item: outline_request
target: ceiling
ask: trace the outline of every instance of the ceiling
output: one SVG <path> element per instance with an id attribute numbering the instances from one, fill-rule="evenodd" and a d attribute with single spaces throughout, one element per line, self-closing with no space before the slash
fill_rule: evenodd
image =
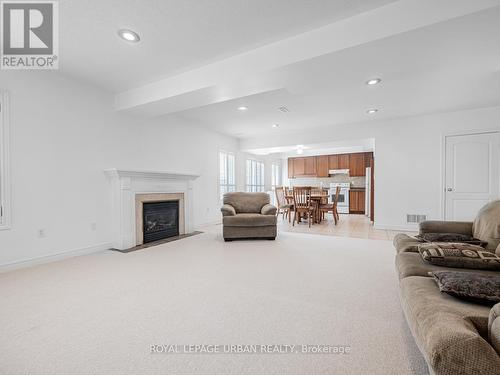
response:
<path id="1" fill-rule="evenodd" d="M 216 131 L 243 139 L 270 135 L 311 131 L 315 128 L 463 109 L 500 105 L 500 0 L 279 0 L 182 0 L 65 0 L 60 2 L 60 65 L 62 73 L 96 85 L 115 94 L 115 110 L 142 116 L 184 118 Z M 116 33 L 119 28 L 129 28 L 141 34 L 141 43 L 131 44 L 119 39 Z M 365 81 L 375 76 L 383 79 L 378 86 L 366 86 Z M 378 113 L 368 115 L 365 110 L 377 107 Z M 277 109 L 284 106 L 290 111 L 283 114 Z M 241 105 L 248 106 L 248 111 L 237 111 Z"/>
<path id="2" fill-rule="evenodd" d="M 242 138 L 284 132 L 293 132 L 331 125 L 368 121 L 462 109 L 500 105 L 500 7 L 493 9 L 362 45 L 294 64 L 274 72 L 274 79 L 279 76 L 284 82 L 284 88 L 181 111 L 180 115 L 191 120 L 202 122 L 215 130 Z M 364 82 L 373 77 L 382 77 L 382 82 L 375 86 L 367 86 Z M 376 107 L 380 112 L 370 115 L 365 110 Z M 283 113 L 277 109 L 285 105 L 291 112 Z M 243 112 L 236 110 L 243 105 L 249 109 Z M 278 124 L 279 128 L 273 128 L 272 124 Z"/>
<path id="3" fill-rule="evenodd" d="M 208 63 L 337 21 L 395 1 L 390 0 L 211 0 L 60 0 L 60 65 L 62 72 L 92 83 L 113 92 L 118 92 L 198 67 Z M 129 28 L 141 34 L 141 42 L 136 45 L 125 43 L 117 37 L 117 29 Z"/>

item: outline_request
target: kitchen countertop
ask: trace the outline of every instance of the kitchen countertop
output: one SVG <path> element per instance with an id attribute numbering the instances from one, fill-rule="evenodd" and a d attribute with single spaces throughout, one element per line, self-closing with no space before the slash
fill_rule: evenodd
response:
<path id="1" fill-rule="evenodd" d="M 365 187 L 351 187 L 350 190 L 353 191 L 364 191 L 366 190 Z"/>

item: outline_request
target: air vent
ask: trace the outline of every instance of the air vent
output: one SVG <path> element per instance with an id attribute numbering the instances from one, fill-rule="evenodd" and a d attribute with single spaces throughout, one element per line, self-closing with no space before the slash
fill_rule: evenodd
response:
<path id="1" fill-rule="evenodd" d="M 407 214 L 407 223 L 419 223 L 424 221 L 428 218 L 427 217 L 426 215 L 412 214 Z"/>
<path id="2" fill-rule="evenodd" d="M 283 107 L 279 107 L 278 110 L 283 113 L 287 113 L 291 111 L 286 107 L 282 106 Z"/>

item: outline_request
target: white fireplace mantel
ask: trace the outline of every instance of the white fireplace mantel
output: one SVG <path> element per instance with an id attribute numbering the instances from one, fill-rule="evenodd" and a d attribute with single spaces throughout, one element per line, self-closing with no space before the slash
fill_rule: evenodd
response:
<path id="1" fill-rule="evenodd" d="M 185 233 L 189 233 L 193 231 L 193 181 L 200 176 L 195 175 L 155 171 L 126 170 L 113 168 L 104 170 L 104 172 L 108 177 L 110 184 L 110 191 L 112 207 L 112 239 L 113 247 L 120 250 L 136 247 L 136 195 L 143 194 L 165 193 L 184 194 L 184 227 Z"/>

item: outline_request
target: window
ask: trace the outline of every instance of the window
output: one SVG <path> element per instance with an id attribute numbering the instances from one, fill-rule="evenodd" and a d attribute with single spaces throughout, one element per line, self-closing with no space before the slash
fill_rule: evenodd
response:
<path id="1" fill-rule="evenodd" d="M 222 202 L 223 195 L 227 192 L 233 192 L 236 190 L 235 179 L 235 158 L 234 154 L 222 151 L 220 151 L 219 154 L 219 198 Z"/>
<path id="2" fill-rule="evenodd" d="M 273 163 L 272 166 L 272 189 L 274 190 L 277 186 L 281 186 L 282 185 L 281 166 L 281 165 L 277 163 Z"/>
<path id="3" fill-rule="evenodd" d="M 265 188 L 264 179 L 264 163 L 256 160 L 248 159 L 246 162 L 246 192 L 264 192 Z"/>
<path id="4" fill-rule="evenodd" d="M 9 146 L 8 101 L 8 97 L 6 93 L 0 91 L 0 229 L 10 229 L 10 206 L 9 161 Z"/>

